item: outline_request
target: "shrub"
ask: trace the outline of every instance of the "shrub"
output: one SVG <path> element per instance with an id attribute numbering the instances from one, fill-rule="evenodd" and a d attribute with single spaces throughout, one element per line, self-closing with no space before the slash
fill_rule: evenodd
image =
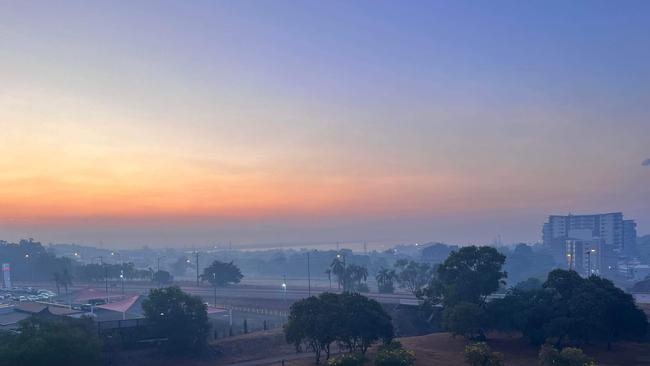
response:
<path id="1" fill-rule="evenodd" d="M 497 352 L 492 352 L 488 345 L 483 342 L 478 342 L 466 346 L 464 351 L 465 361 L 472 366 L 504 366 L 502 354 Z"/>
<path id="2" fill-rule="evenodd" d="M 367 362 L 367 358 L 363 354 L 359 353 L 348 353 L 330 359 L 327 363 L 328 366 L 362 366 Z"/>
<path id="3" fill-rule="evenodd" d="M 380 347 L 376 356 L 375 361 L 375 366 L 412 366 L 415 362 L 415 354 L 411 351 L 405 350 L 399 342 L 395 341 L 385 346 Z"/>
<path id="4" fill-rule="evenodd" d="M 383 350 L 394 349 L 399 349 L 403 348 L 403 345 L 399 341 L 395 339 L 391 339 L 390 341 L 379 346 L 379 351 Z"/>
<path id="5" fill-rule="evenodd" d="M 539 358 L 539 366 L 596 366 L 596 363 L 590 358 L 585 355 L 581 349 L 569 347 L 564 348 L 560 351 L 550 345 L 546 344 L 540 349 Z"/>

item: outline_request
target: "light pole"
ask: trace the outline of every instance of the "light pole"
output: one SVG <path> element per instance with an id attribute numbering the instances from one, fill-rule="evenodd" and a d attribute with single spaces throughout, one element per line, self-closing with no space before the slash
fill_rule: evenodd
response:
<path id="1" fill-rule="evenodd" d="M 195 252 L 196 268 L 196 286 L 198 287 L 200 286 L 199 277 L 199 252 L 197 251 Z"/>
<path id="2" fill-rule="evenodd" d="M 108 276 L 108 270 L 104 262 L 103 261 L 103 256 L 96 256 L 98 257 L 93 257 L 92 260 L 99 258 L 101 266 L 104 268 L 105 291 L 106 295 L 106 303 L 110 302 L 109 301 L 109 295 Z"/>
<path id="3" fill-rule="evenodd" d="M 286 309 L 287 303 L 287 290 L 286 275 L 284 275 L 283 278 L 282 288 L 283 292 L 283 299 L 285 307 Z"/>
<path id="4" fill-rule="evenodd" d="M 33 282 L 33 271 L 30 265 L 29 261 L 30 255 L 28 254 L 26 254 L 24 255 L 26 267 L 29 274 L 29 281 L 32 282 Z"/>
<path id="5" fill-rule="evenodd" d="M 216 276 L 216 272 L 213 272 L 213 278 L 214 296 L 214 303 L 213 305 L 216 309 L 217 295 L 217 287 Z"/>
<path id="6" fill-rule="evenodd" d="M 569 262 L 569 270 L 572 270 L 573 268 L 573 263 L 572 256 L 569 252 L 567 255 Z"/>
<path id="7" fill-rule="evenodd" d="M 121 253 L 112 251 L 111 254 L 113 256 L 117 255 L 119 257 L 120 261 L 120 275 L 119 275 L 121 282 L 122 295 L 124 298 L 125 293 L 124 284 L 124 271 L 123 260 L 121 254 Z"/>
<path id="8" fill-rule="evenodd" d="M 311 296 L 311 287 L 310 268 L 310 253 L 308 250 L 307 255 L 307 265 L 308 283 L 308 296 Z"/>

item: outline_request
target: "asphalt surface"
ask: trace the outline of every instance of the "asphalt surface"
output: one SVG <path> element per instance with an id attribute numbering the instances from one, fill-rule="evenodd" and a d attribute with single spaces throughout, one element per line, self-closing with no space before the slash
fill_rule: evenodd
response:
<path id="1" fill-rule="evenodd" d="M 283 292 L 283 288 L 259 285 L 247 285 L 243 284 L 222 288 L 217 288 L 217 299 L 257 299 L 274 300 L 273 302 L 282 304 L 283 302 L 290 303 L 303 298 L 325 292 L 338 292 L 337 288 L 315 287 L 310 289 L 302 287 L 290 288 Z M 413 295 L 404 293 L 392 294 L 364 293 L 364 295 L 383 303 L 396 304 L 405 299 L 411 300 L 415 299 Z M 207 285 L 198 287 L 184 283 L 174 283 L 188 293 L 200 296 L 208 301 L 214 298 L 214 288 Z M 124 294 L 146 294 L 157 285 L 143 282 L 124 282 Z M 100 282 L 92 283 L 78 283 L 70 288 L 70 292 L 90 287 L 100 291 L 105 290 L 105 283 Z M 41 289 L 48 289 L 56 291 L 54 284 L 47 282 L 43 283 L 14 283 L 18 287 L 31 287 Z M 109 295 L 116 295 L 122 294 L 122 288 L 121 283 L 114 281 L 109 281 Z"/>

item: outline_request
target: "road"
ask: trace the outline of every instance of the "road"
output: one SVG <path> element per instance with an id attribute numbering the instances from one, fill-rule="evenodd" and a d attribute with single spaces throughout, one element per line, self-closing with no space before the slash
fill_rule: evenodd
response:
<path id="1" fill-rule="evenodd" d="M 310 289 L 302 287 L 290 288 L 284 291 L 280 288 L 275 288 L 270 286 L 256 285 L 238 285 L 230 287 L 217 288 L 217 301 L 241 299 L 265 299 L 280 304 L 284 302 L 291 303 L 297 300 L 328 291 L 335 292 L 339 291 L 336 289 L 331 289 L 324 287 L 313 287 Z M 214 288 L 208 285 L 197 287 L 195 284 L 191 285 L 187 283 L 179 283 L 178 285 L 185 291 L 191 294 L 200 296 L 210 303 L 214 297 Z M 415 299 L 413 295 L 404 293 L 390 294 L 366 293 L 365 295 L 382 303 L 393 304 L 398 304 L 401 299 Z M 146 294 L 151 289 L 157 286 L 144 282 L 125 282 L 124 287 L 125 294 Z M 99 291 L 103 291 L 106 285 L 100 281 L 96 283 L 79 283 L 71 287 L 71 292 L 85 288 L 92 287 Z M 40 289 L 48 289 L 56 291 L 56 289 L 52 283 L 16 283 L 15 285 L 19 287 L 32 287 Z M 121 284 L 111 280 L 109 284 L 109 294 L 122 294 Z"/>

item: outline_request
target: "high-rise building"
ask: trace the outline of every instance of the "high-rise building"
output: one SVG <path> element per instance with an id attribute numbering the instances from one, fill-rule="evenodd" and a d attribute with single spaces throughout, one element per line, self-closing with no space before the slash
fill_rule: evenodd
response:
<path id="1" fill-rule="evenodd" d="M 543 239 L 544 245 L 550 248 L 559 263 L 566 262 L 568 241 L 576 240 L 588 243 L 598 242 L 602 247 L 602 251 L 599 255 L 601 269 L 601 273 L 605 274 L 616 270 L 618 258 L 628 252 L 629 248 L 633 247 L 636 240 L 635 224 L 633 220 L 624 220 L 622 212 L 582 215 L 551 215 L 543 227 Z"/>
<path id="2" fill-rule="evenodd" d="M 624 253 L 628 255 L 633 255 L 636 251 L 636 246 L 637 234 L 636 225 L 635 221 L 631 220 L 623 220 L 623 233 Z"/>
<path id="3" fill-rule="evenodd" d="M 580 240 L 570 239 L 566 241 L 566 255 L 567 267 L 586 277 L 592 275 L 600 275 L 602 271 L 602 261 L 603 249 L 602 240 L 597 239 L 591 240 Z"/>

